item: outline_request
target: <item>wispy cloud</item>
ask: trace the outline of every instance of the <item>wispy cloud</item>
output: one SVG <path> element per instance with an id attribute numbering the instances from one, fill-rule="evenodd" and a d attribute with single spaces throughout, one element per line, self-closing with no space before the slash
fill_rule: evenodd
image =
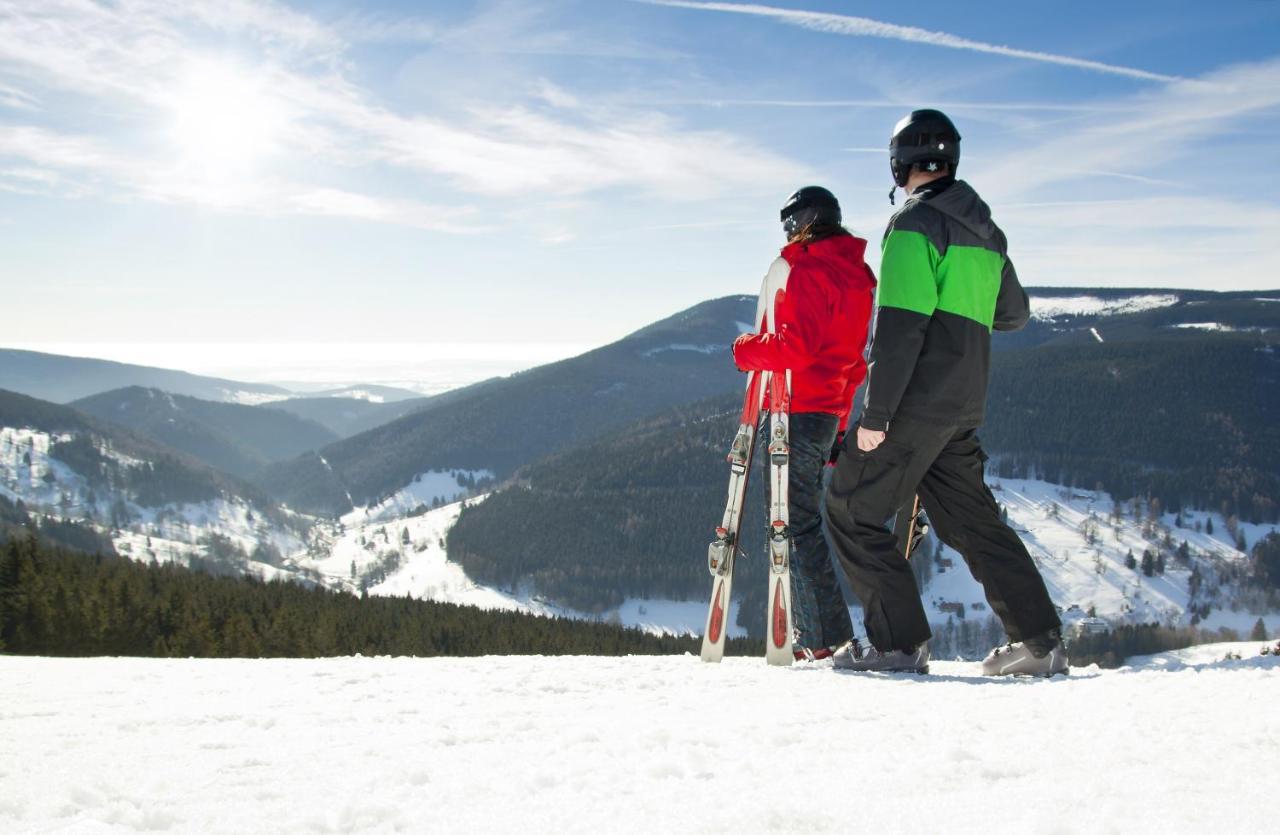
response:
<path id="1" fill-rule="evenodd" d="M 1166 286 L 1269 286 L 1280 271 L 1280 253 L 1273 245 L 1280 223 L 1280 210 L 1269 199 L 1231 199 L 1231 190 L 1246 187 L 1235 173 L 1218 190 L 1191 184 L 1222 165 L 1222 143 L 1270 123 L 1280 105 L 1280 59 L 1222 69 L 1203 77 L 1203 84 L 1176 84 L 1113 101 L 1115 109 L 1086 116 L 1055 128 L 1038 141 L 1027 139 L 969 161 L 967 176 L 991 202 L 1008 234 L 1020 273 L 1032 284 L 1082 284 Z M 1229 273 L 1224 273 L 1224 254 L 1229 253 Z"/>
<path id="2" fill-rule="evenodd" d="M 1169 167 L 1193 151 L 1199 142 L 1239 130 L 1243 120 L 1260 116 L 1280 108 L 1280 58 L 1229 68 L 1202 77 L 1203 83 L 1175 84 L 1113 102 L 1117 109 L 1084 117 L 1054 131 L 1050 137 L 1040 142 L 1021 143 L 981 166 L 982 175 L 1009 199 L 1037 193 L 1044 186 L 1079 178 L 1082 173 L 1139 171 L 1141 176 L 1169 179 L 1175 171 Z"/>
<path id="3" fill-rule="evenodd" d="M 416 21 L 348 20 L 351 33 L 274 3 L 189 4 L 178 0 L 139 0 L 123 5 L 51 0 L 37 4 L 0 0 L 0 72 L 50 93 L 50 97 L 110 115 L 90 136 L 30 120 L 0 133 L 0 164 L 57 173 L 44 184 L 53 190 L 75 180 L 106 195 L 265 213 L 303 213 L 342 216 L 456 233 L 473 227 L 465 211 L 442 213 L 428 203 L 331 186 L 351 171 L 398 172 L 401 187 L 416 180 L 422 192 L 465 203 L 470 196 L 500 195 L 538 201 L 620 187 L 672 199 L 697 200 L 758 188 L 761 181 L 796 178 L 803 169 L 788 159 L 723 130 L 692 130 L 654 110 L 591 106 L 560 86 L 534 80 L 520 105 L 470 108 L 446 117 L 394 108 L 351 79 L 348 50 L 353 39 L 423 38 L 433 34 Z M 210 171 L 201 159 L 188 159 L 165 137 L 176 112 L 193 106 L 180 80 L 193 63 L 205 66 L 235 63 L 236 75 L 251 79 L 262 97 L 259 109 L 275 117 L 270 151 L 253 171 Z M 236 36 L 235 62 L 205 47 L 211 32 Z M 0 94 L 24 103 L 32 99 L 7 83 Z M 497 24 L 487 23 L 465 35 L 476 37 Z M 290 170 L 289 180 L 272 170 Z"/>
<path id="4" fill-rule="evenodd" d="M 1185 80 L 1177 76 L 1039 51 L 1015 48 L 973 40 L 948 33 L 895 24 L 857 16 L 779 8 L 765 5 L 716 2 L 698 2 L 694 0 L 638 0 L 654 5 L 764 17 L 810 30 L 841 35 L 887 39 L 931 45 L 945 48 L 971 51 L 1063 66 L 1143 80 L 1167 82 Z"/>
<path id="5" fill-rule="evenodd" d="M 836 99 L 824 100 L 802 99 L 744 99 L 720 98 L 679 99 L 668 99 L 664 104 L 715 107 L 745 107 L 815 109 L 871 108 L 897 110 L 911 107 L 913 102 L 903 99 Z M 956 111 L 996 111 L 1023 112 L 1038 111 L 1072 113 L 1084 113 L 1110 109 L 1105 105 L 1085 103 L 1051 102 L 993 102 L 951 101 L 945 99 L 933 102 L 936 106 Z"/>
<path id="6" fill-rule="evenodd" d="M 5 107 L 17 110 L 32 110 L 37 108 L 37 100 L 29 94 L 19 89 L 0 83 L 0 107 Z"/>

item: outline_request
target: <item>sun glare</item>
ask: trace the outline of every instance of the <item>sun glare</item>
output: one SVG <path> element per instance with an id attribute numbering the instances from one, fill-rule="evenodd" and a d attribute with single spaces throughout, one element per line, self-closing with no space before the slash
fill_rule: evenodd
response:
<path id="1" fill-rule="evenodd" d="M 215 61 L 194 61 L 186 68 L 175 90 L 169 134 L 185 161 L 213 172 L 250 166 L 274 150 L 284 119 L 282 104 L 267 92 L 262 80 L 231 64 Z"/>

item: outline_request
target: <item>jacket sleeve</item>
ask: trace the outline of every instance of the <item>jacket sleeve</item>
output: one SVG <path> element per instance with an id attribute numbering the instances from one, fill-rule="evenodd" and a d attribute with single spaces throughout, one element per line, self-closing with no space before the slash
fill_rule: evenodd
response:
<path id="1" fill-rule="evenodd" d="M 998 331 L 1016 331 L 1022 329 L 1028 322 L 1030 315 L 1028 296 L 1020 284 L 1016 271 L 1011 260 L 1006 255 L 1001 278 L 1001 284 L 997 300 L 993 328 Z"/>
<path id="2" fill-rule="evenodd" d="M 787 281 L 786 292 L 774 312 L 776 320 L 772 333 L 745 334 L 734 341 L 733 350 L 735 363 L 741 370 L 765 370 L 769 371 L 798 370 L 807 367 L 814 361 L 822 339 L 822 327 L 829 317 L 829 305 L 818 283 L 805 273 L 804 269 L 792 269 Z"/>
<path id="3" fill-rule="evenodd" d="M 867 388 L 860 425 L 871 430 L 886 431 L 911 378 L 931 319 L 937 304 L 936 270 L 939 259 L 937 250 L 924 233 L 901 228 L 891 228 L 884 241 L 875 329 L 870 355 Z"/>

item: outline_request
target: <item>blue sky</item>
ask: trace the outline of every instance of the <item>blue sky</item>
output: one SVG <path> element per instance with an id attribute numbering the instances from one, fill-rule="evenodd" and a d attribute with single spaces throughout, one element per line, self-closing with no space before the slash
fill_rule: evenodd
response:
<path id="1" fill-rule="evenodd" d="M 51 0 L 0 0 L 0 287 L 7 302 L 5 343 L 438 342 L 600 344 L 708 297 L 752 292 L 781 242 L 776 210 L 793 188 L 816 181 L 838 193 L 851 228 L 877 242 L 889 213 L 886 139 L 893 123 L 911 107 L 936 106 L 950 111 L 964 135 L 961 174 L 989 198 L 1026 285 L 1279 288 L 1280 3 L 859 3 L 810 0 L 782 5 L 614 2 L 293 3 Z"/>

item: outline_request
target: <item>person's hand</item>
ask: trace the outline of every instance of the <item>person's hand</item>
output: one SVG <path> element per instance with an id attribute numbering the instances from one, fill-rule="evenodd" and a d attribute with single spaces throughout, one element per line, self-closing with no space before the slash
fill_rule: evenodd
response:
<path id="1" fill-rule="evenodd" d="M 878 448 L 885 439 L 886 433 L 882 431 L 869 430 L 859 425 L 857 432 L 857 436 L 856 440 L 859 450 L 866 452 L 870 452 Z"/>

